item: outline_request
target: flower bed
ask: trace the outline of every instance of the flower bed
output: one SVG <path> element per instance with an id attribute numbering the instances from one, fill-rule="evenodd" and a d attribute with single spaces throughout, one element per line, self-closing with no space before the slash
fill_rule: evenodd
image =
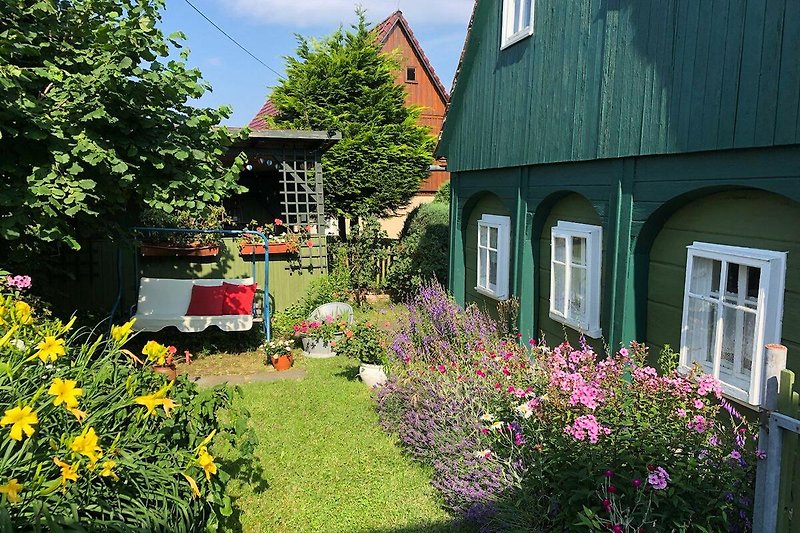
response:
<path id="1" fill-rule="evenodd" d="M 637 344 L 602 359 L 587 346 L 574 348 L 566 344 L 550 349 L 532 341 L 522 348 L 516 339 L 501 339 L 493 323 L 475 309 L 459 310 L 440 288 L 428 286 L 410 303 L 408 317 L 389 348 L 393 377 L 377 398 L 383 427 L 397 435 L 408 452 L 433 467 L 433 481 L 451 510 L 483 525 L 490 531 L 565 531 L 577 527 L 609 531 L 653 531 L 675 530 L 749 531 L 756 454 L 753 428 L 721 397 L 719 384 L 708 375 L 680 376 L 675 370 L 675 355 L 667 353 L 660 362 L 663 374 L 646 365 L 646 347 Z"/>
<path id="2" fill-rule="evenodd" d="M 140 357 L 122 347 L 131 336 L 131 323 L 114 327 L 108 340 L 74 328 L 75 318 L 65 324 L 58 320 L 45 320 L 20 292 L 20 283 L 6 283 L 0 290 L 0 441 L 4 452 L 0 462 L 1 528 L 19 530 L 158 531 L 190 531 L 211 528 L 224 516 L 232 514 L 231 503 L 224 489 L 229 476 L 215 460 L 213 450 L 220 440 L 233 439 L 246 460 L 252 449 L 243 417 L 231 407 L 231 391 L 223 386 L 201 392 L 184 377 L 172 382 L 151 370 L 151 364 L 165 363 L 170 349 L 151 341 Z"/>

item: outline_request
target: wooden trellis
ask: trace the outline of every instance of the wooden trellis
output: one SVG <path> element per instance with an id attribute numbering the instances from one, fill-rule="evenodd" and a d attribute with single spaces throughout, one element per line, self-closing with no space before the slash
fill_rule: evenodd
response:
<path id="1" fill-rule="evenodd" d="M 314 247 L 301 246 L 301 253 L 303 260 L 303 265 L 313 268 L 324 268 L 326 264 L 327 254 L 324 246 L 326 221 L 324 210 L 324 200 L 322 166 L 319 160 L 309 160 L 301 155 L 293 153 L 285 155 L 280 165 L 281 181 L 283 196 L 283 215 L 289 228 L 295 231 L 302 226 L 309 226 L 311 230 L 311 239 L 314 243 Z"/>

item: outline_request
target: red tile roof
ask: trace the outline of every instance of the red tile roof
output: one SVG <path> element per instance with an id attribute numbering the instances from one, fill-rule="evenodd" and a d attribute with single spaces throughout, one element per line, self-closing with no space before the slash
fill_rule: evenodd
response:
<path id="1" fill-rule="evenodd" d="M 408 37 L 412 47 L 421 59 L 424 67 L 434 82 L 435 87 L 446 104 L 449 103 L 450 97 L 444 86 L 415 36 L 406 18 L 403 16 L 402 11 L 398 10 L 376 26 L 374 30 L 380 43 L 385 44 L 390 34 L 395 27 L 400 25 Z M 268 99 L 250 122 L 249 127 L 254 130 L 261 130 L 270 129 L 263 117 L 274 117 L 278 115 L 278 111 L 270 99 Z"/>

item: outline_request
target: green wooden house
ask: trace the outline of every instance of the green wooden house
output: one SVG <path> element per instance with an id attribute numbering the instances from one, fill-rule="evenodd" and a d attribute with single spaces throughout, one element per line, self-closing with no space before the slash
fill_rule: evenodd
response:
<path id="1" fill-rule="evenodd" d="M 477 0 L 438 151 L 447 158 L 452 175 L 451 291 L 461 303 L 475 303 L 491 311 L 506 298 L 519 298 L 521 332 L 531 335 L 544 334 L 551 345 L 583 333 L 593 345 L 615 347 L 634 339 L 647 342 L 655 355 L 667 344 L 680 353 L 682 366 L 697 361 L 724 382 L 728 394 L 746 404 L 759 405 L 763 387 L 763 344 L 777 341 L 789 347 L 789 368 L 800 372 L 800 2 L 795 0 Z"/>

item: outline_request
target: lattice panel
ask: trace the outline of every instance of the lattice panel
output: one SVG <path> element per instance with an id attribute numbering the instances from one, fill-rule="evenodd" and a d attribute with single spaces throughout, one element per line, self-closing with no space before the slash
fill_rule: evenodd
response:
<path id="1" fill-rule="evenodd" d="M 313 244 L 310 248 L 306 246 L 301 247 L 302 265 L 314 268 L 325 268 L 327 261 L 327 253 L 325 245 L 325 221 L 322 171 L 321 162 L 303 153 L 290 153 L 285 154 L 279 168 L 280 172 L 283 197 L 284 218 L 288 227 L 294 231 L 303 226 L 310 226 Z"/>

